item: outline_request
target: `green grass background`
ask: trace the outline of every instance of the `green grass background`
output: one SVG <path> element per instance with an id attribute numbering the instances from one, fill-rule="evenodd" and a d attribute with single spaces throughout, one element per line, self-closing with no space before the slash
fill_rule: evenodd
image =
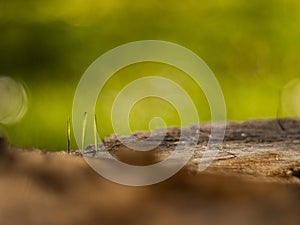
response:
<path id="1" fill-rule="evenodd" d="M 73 97 L 79 79 L 90 64 L 98 57 L 110 49 L 128 42 L 147 39 L 156 39 L 174 42 L 190 49 L 199 55 L 210 67 L 220 83 L 226 102 L 228 120 L 244 120 L 258 118 L 292 117 L 298 116 L 297 112 L 292 113 L 281 109 L 280 93 L 288 83 L 300 76 L 299 54 L 300 50 L 300 2 L 296 0 L 228 0 L 224 1 L 216 0 L 209 1 L 195 0 L 164 0 L 141 1 L 135 0 L 46 0 L 42 1 L 34 0 L 0 0 L 0 74 L 20 80 L 25 84 L 29 94 L 29 108 L 24 118 L 16 124 L 1 127 L 3 131 L 14 145 L 28 147 L 36 147 L 57 150 L 66 148 L 66 120 L 71 114 Z M 201 90 L 185 75 L 173 68 L 158 64 L 145 63 L 140 65 L 133 65 L 118 72 L 107 84 L 99 97 L 97 108 L 98 125 L 101 136 L 106 136 L 113 132 L 111 127 L 109 107 L 118 91 L 130 81 L 137 77 L 157 74 L 172 78 L 186 89 L 197 106 L 201 121 L 210 121 L 209 107 Z M 147 130 L 150 117 L 163 115 L 168 126 L 179 125 L 178 115 L 172 106 L 162 100 L 149 98 L 138 103 L 133 109 L 129 119 L 133 130 Z M 77 148 L 73 138 L 71 148 Z M 289 95 L 282 101 L 289 101 Z"/>

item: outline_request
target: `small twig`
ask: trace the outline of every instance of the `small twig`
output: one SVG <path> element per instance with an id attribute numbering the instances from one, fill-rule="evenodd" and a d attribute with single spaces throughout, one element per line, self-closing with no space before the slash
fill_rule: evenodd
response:
<path id="1" fill-rule="evenodd" d="M 280 90 L 279 93 L 279 97 L 278 101 L 277 114 L 276 116 L 277 120 L 276 118 L 277 123 L 282 131 L 286 131 L 286 129 L 283 124 L 281 119 L 279 119 L 279 115 L 281 110 L 281 98 L 282 94 Z"/>

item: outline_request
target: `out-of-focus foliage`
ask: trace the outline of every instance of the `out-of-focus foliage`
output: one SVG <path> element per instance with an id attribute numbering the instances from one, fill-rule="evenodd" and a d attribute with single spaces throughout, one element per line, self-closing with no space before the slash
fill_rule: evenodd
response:
<path id="1" fill-rule="evenodd" d="M 17 145 L 43 147 L 50 149 L 66 148 L 66 121 L 71 112 L 73 97 L 77 83 L 85 70 L 95 59 L 109 49 L 128 42 L 146 39 L 157 39 L 175 42 L 190 49 L 203 58 L 214 72 L 223 90 L 227 106 L 229 120 L 243 120 L 251 118 L 276 117 L 280 106 L 280 93 L 282 88 L 293 79 L 300 76 L 299 51 L 300 53 L 300 2 L 296 0 L 228 0 L 224 1 L 218 0 L 207 1 L 189 0 L 184 1 L 174 0 L 155 0 L 149 1 L 127 0 L 43 0 L 0 0 L 0 75 L 21 79 L 30 91 L 28 112 L 22 121 L 14 125 L 4 128 L 12 143 Z M 131 79 L 137 68 L 133 67 L 131 71 L 120 72 L 106 87 L 98 101 L 98 112 L 103 121 L 99 121 L 99 127 L 102 136 L 112 133 L 106 109 L 100 105 L 107 105 L 112 99 L 112 93 Z M 209 120 L 209 109 L 202 94 L 195 91 L 193 83 L 184 78 L 176 78 L 186 86 L 196 103 L 203 121 Z M 147 128 L 145 121 L 149 118 L 137 108 L 131 120 L 133 129 Z M 140 107 L 153 115 L 160 112 L 152 111 L 154 105 L 163 103 L 150 100 L 148 108 L 142 102 Z M 177 115 L 166 118 L 168 125 L 178 125 Z M 153 72 L 161 71 L 158 67 L 151 67 Z M 283 109 L 279 116 L 288 116 Z"/>

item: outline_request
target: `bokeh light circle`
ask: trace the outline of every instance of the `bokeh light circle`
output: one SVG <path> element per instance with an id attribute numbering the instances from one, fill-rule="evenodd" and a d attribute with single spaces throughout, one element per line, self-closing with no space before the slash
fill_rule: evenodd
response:
<path id="1" fill-rule="evenodd" d="M 125 44 L 117 47 L 105 53 L 92 63 L 82 77 L 77 87 L 74 98 L 72 119 L 75 138 L 78 146 L 82 146 L 83 115 L 86 115 L 85 136 L 84 142 L 88 145 L 94 143 L 94 120 L 95 108 L 98 96 L 107 81 L 119 70 L 129 65 L 142 62 L 153 62 L 164 63 L 177 68 L 189 75 L 199 86 L 206 96 L 210 107 L 212 122 L 219 125 L 211 127 L 211 136 L 199 165 L 199 169 L 203 170 L 207 168 L 213 160 L 217 154 L 224 137 L 226 125 L 226 109 L 223 95 L 220 87 L 214 75 L 204 61 L 193 52 L 179 45 L 169 42 L 154 40 L 144 40 Z M 176 150 L 171 153 L 167 159 L 152 165 L 144 166 L 139 166 L 129 165 L 119 161 L 109 154 L 105 154 L 106 160 L 104 161 L 96 157 L 92 157 L 84 154 L 84 158 L 91 167 L 102 176 L 114 182 L 126 185 L 137 186 L 149 185 L 160 182 L 167 179 L 176 173 L 189 161 L 193 154 L 198 141 L 199 135 L 197 131 L 192 135 L 184 129 L 181 129 L 181 135 Z M 116 130 L 119 123 L 128 121 L 129 109 L 138 101 L 143 98 L 151 96 L 162 98 L 172 104 L 179 113 L 180 119 L 184 121 L 191 118 L 197 122 L 197 111 L 192 101 L 182 88 L 172 80 L 160 77 L 152 76 L 135 80 L 122 90 L 115 100 L 112 113 L 112 121 Z M 178 92 L 168 95 L 163 96 L 156 92 L 160 88 L 155 88 L 147 92 L 139 91 L 131 97 L 124 93 L 147 79 L 159 86 L 163 83 L 163 88 L 174 87 Z M 117 101 L 128 101 L 128 105 L 127 109 L 118 108 Z M 139 145 L 131 146 L 136 150 L 150 150 L 148 149 L 141 149 Z M 187 111 L 182 110 L 189 106 L 189 114 L 184 115 Z M 121 116 L 121 120 L 117 119 Z"/>
<path id="2" fill-rule="evenodd" d="M 113 103 L 111 117 L 114 133 L 118 134 L 123 133 L 132 133 L 129 124 L 129 118 L 131 110 L 138 101 L 149 97 L 154 97 L 162 99 L 171 104 L 176 110 L 180 118 L 181 124 L 199 124 L 198 112 L 188 93 L 175 82 L 166 78 L 154 76 L 149 76 L 134 80 L 124 87 L 118 94 Z M 165 135 L 152 137 L 156 133 L 152 131 L 148 139 L 147 144 L 136 137 L 132 137 L 132 141 L 128 144 L 121 140 L 124 145 L 133 150 L 140 151 L 147 151 L 152 150 L 160 144 L 163 140 Z M 166 134 L 167 126 L 159 127 Z M 144 86 L 151 83 L 156 85 L 150 85 L 147 87 Z M 196 139 L 197 134 L 194 134 L 195 138 L 192 140 Z M 159 117 L 162 120 L 163 122 L 163 118 Z M 194 147 L 195 143 L 193 143 Z"/>
<path id="3" fill-rule="evenodd" d="M 0 123 L 3 124 L 12 124 L 18 122 L 25 114 L 27 110 L 28 106 L 28 100 L 26 90 L 22 84 L 9 77 L 5 76 L 0 76 Z"/>

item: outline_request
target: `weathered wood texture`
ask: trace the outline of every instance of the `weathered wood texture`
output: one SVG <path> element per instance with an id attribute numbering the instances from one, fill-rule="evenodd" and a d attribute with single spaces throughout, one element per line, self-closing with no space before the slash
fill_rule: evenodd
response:
<path id="1" fill-rule="evenodd" d="M 228 124 L 225 140 L 217 158 L 209 169 L 209 171 L 228 172 L 232 172 L 251 177 L 270 180 L 276 179 L 284 182 L 299 182 L 300 164 L 300 121 L 292 120 L 284 120 L 278 121 L 275 120 L 271 121 L 254 121 L 241 124 L 236 124 L 232 123 Z"/>
<path id="2" fill-rule="evenodd" d="M 93 171 L 85 162 L 81 156 L 70 155 L 65 152 L 53 153 L 44 152 L 37 150 L 29 151 L 13 149 L 7 149 L 7 144 L 2 140 L 0 144 L 0 224 L 11 225 L 42 225 L 123 224 L 140 224 L 149 225 L 172 224 L 176 225 L 189 224 L 200 224 L 249 225 L 258 224 L 264 225 L 299 224 L 300 218 L 300 194 L 299 175 L 300 163 L 299 159 L 300 145 L 299 121 L 293 120 L 286 120 L 279 123 L 275 121 L 246 122 L 242 124 L 234 123 L 228 124 L 225 140 L 215 160 L 209 168 L 203 172 L 197 172 L 197 164 L 202 155 L 209 136 L 210 125 L 202 125 L 200 132 L 200 138 L 194 155 L 188 166 L 166 181 L 146 187 L 129 187 L 116 184 L 106 180 Z M 178 142 L 179 129 L 170 129 L 162 144 L 153 152 L 141 155 L 128 149 L 114 137 L 106 139 L 105 144 L 109 151 L 119 159 L 130 163 L 139 165 L 148 164 L 162 159 L 170 153 Z M 146 138 L 148 134 L 144 133 L 139 133 L 134 135 L 142 139 Z M 195 128 L 190 128 L 189 132 L 196 132 Z M 132 138 L 127 136 L 126 140 L 130 142 Z"/>
<path id="3" fill-rule="evenodd" d="M 243 123 L 228 123 L 225 136 L 224 141 L 219 148 L 219 151 L 213 162 L 205 172 L 207 173 L 228 174 L 236 174 L 248 178 L 252 178 L 272 181 L 273 180 L 284 182 L 300 182 L 300 120 L 270 120 L 268 121 L 251 121 Z M 161 132 L 154 133 L 149 140 L 149 133 L 136 133 L 131 136 L 118 138 L 125 142 L 125 145 L 114 135 L 105 141 L 106 150 L 110 151 L 113 155 L 125 162 L 135 165 L 148 165 L 165 159 L 175 148 L 179 141 L 181 130 L 177 128 L 168 129 L 166 136 L 157 148 L 147 153 L 143 152 L 133 151 L 126 147 L 126 143 L 131 143 L 137 140 L 142 140 L 144 145 L 151 145 L 152 142 L 161 138 Z M 207 150 L 207 143 L 210 136 L 211 124 L 205 124 L 200 126 L 200 131 L 194 126 L 185 129 L 184 132 L 189 133 L 193 136 L 197 133 L 199 134 L 199 140 L 192 158 L 189 165 L 198 165 L 203 157 L 203 153 Z M 105 150 L 101 144 L 100 149 L 104 152 Z M 100 150 L 99 157 L 103 157 Z M 182 141 L 189 142 L 188 138 Z M 152 157 L 154 153 L 156 157 Z"/>

